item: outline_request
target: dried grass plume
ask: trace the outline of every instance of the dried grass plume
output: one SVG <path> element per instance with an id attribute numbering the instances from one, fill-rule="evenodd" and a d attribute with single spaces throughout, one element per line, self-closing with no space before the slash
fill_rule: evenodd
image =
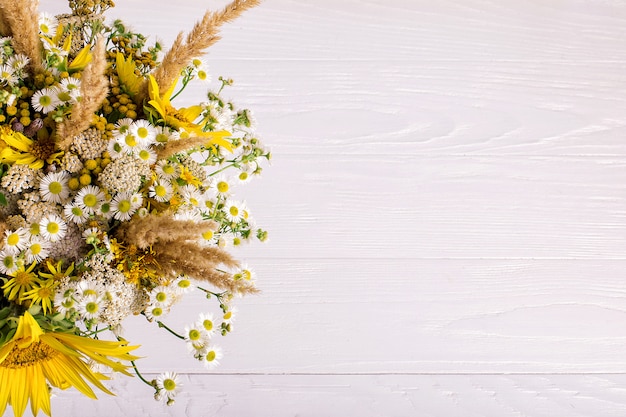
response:
<path id="1" fill-rule="evenodd" d="M 12 43 L 16 53 L 25 55 L 30 59 L 29 66 L 34 73 L 38 72 L 43 70 L 42 61 L 42 46 L 39 37 L 38 10 L 39 0 L 0 0 L 0 30 L 4 36 L 12 36 Z"/>
<path id="2" fill-rule="evenodd" d="M 193 58 L 203 55 L 206 49 L 222 38 L 218 35 L 220 26 L 235 19 L 245 11 L 260 4 L 260 0 L 234 0 L 220 12 L 207 11 L 201 21 L 197 22 L 185 38 L 181 31 L 170 49 L 164 57 L 160 66 L 156 69 L 154 76 L 161 90 L 161 94 L 165 92 L 179 76 L 183 68 L 189 64 Z M 148 95 L 148 84 L 144 80 L 137 98 L 138 102 L 142 102 Z"/>
<path id="3" fill-rule="evenodd" d="M 98 110 L 108 93 L 108 80 L 105 74 L 106 66 L 107 66 L 105 44 L 104 40 L 100 37 L 97 41 L 93 51 L 92 52 L 93 56 L 92 60 L 83 71 L 81 81 L 81 92 L 82 100 L 73 106 L 70 117 L 57 126 L 57 147 L 62 150 L 67 150 L 71 144 L 73 138 L 88 128 L 92 122 L 94 113 Z"/>

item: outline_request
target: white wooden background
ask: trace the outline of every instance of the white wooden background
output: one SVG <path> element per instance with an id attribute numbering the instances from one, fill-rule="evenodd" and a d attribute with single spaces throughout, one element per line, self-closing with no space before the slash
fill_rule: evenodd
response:
<path id="1" fill-rule="evenodd" d="M 152 401 L 150 390 L 135 379 L 117 379 L 112 385 L 119 396 L 92 401 L 72 392 L 62 392 L 52 401 L 56 416 L 92 415 L 325 417 L 344 416 L 499 416 L 626 416 L 626 2 L 603 0 L 542 1 L 538 0 L 269 0 L 224 29 L 224 39 L 207 55 L 215 78 L 221 74 L 237 80 L 229 95 L 239 104 L 255 110 L 261 132 L 276 157 L 261 179 L 237 192 L 248 202 L 258 222 L 271 231 L 271 243 L 250 247 L 239 253 L 258 273 L 262 295 L 241 300 L 235 332 L 220 341 L 227 353 L 217 371 L 206 371 L 186 356 L 184 346 L 138 320 L 127 324 L 127 336 L 143 342 L 141 368 L 150 375 L 171 369 L 181 371 L 186 390 L 172 408 Z M 143 33 L 159 36 L 168 46 L 179 29 L 189 28 L 205 8 L 223 6 L 224 1 L 119 0 L 111 16 L 125 16 Z M 199 297 L 178 308 L 170 321 L 181 326 L 206 305 Z M 42 0 L 42 10 L 63 11 L 63 0 Z"/>

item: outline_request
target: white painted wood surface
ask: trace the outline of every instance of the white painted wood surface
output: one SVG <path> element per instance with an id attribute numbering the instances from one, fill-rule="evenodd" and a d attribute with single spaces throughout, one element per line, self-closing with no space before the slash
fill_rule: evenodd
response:
<path id="1" fill-rule="evenodd" d="M 228 75 L 237 81 L 230 94 L 237 103 L 255 110 L 261 132 L 276 157 L 261 179 L 237 193 L 248 202 L 258 222 L 271 231 L 271 243 L 247 248 L 239 253 L 257 271 L 263 295 L 241 300 L 235 333 L 222 340 L 226 355 L 217 371 L 206 371 L 184 356 L 184 347 L 155 329 L 145 329 L 138 320 L 128 323 L 128 337 L 141 330 L 143 367 L 149 374 L 174 369 L 182 372 L 186 391 L 172 408 L 151 400 L 149 390 L 137 380 L 119 379 L 112 383 L 119 395 L 94 402 L 71 392 L 61 392 L 53 401 L 57 416 L 95 415 L 210 416 L 626 416 L 626 2 L 577 0 L 564 2 L 464 0 L 448 1 L 394 0 L 269 0 L 224 29 L 224 39 L 207 55 L 214 75 Z M 121 0 L 111 15 L 128 17 L 137 30 L 160 37 L 167 45 L 207 7 L 219 7 L 226 2 Z M 180 326 L 206 304 L 198 296 L 175 311 L 169 321 Z M 43 0 L 42 10 L 63 11 L 62 0 Z"/>

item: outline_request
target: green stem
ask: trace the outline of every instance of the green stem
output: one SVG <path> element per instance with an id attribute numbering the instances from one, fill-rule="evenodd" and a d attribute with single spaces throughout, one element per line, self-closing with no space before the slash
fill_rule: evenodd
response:
<path id="1" fill-rule="evenodd" d="M 233 166 L 235 166 L 235 162 L 234 162 L 230 164 L 229 164 L 218 170 L 209 174 L 209 176 L 213 176 Z"/>
<path id="2" fill-rule="evenodd" d="M 186 337 L 182 336 L 171 329 L 161 322 L 162 321 L 157 321 L 158 326 L 161 328 L 163 328 L 172 334 L 180 339 L 184 340 L 185 338 Z"/>
<path id="3" fill-rule="evenodd" d="M 135 362 L 131 360 L 132 361 L 130 361 L 136 374 L 139 378 L 142 381 L 146 384 L 154 388 L 154 387 L 151 382 L 147 381 L 141 374 L 136 366 Z"/>

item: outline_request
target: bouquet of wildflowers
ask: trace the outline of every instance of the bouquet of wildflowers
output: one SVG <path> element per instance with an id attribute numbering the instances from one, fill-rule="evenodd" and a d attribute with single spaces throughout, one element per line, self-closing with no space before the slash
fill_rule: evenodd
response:
<path id="1" fill-rule="evenodd" d="M 166 373 L 151 381 L 140 375 L 133 350 L 138 346 L 122 337 L 121 323 L 128 315 L 140 315 L 184 340 L 191 354 L 210 368 L 222 357 L 213 337 L 231 332 L 232 297 L 256 292 L 253 271 L 233 259 L 225 249 L 254 240 L 265 241 L 268 233 L 256 227 L 245 204 L 233 197 L 233 187 L 261 173 L 260 161 L 270 159 L 270 153 L 256 137 L 250 110 L 238 109 L 219 95 L 233 80 L 220 78 L 219 91 L 208 93 L 206 102 L 180 109 L 171 102 L 188 84 L 208 78 L 201 54 L 218 39 L 219 27 L 258 3 L 254 0 L 235 0 L 220 12 L 207 12 L 185 37 L 181 33 L 166 54 L 158 43 L 149 45 L 145 36 L 133 32 L 120 20 L 107 25 L 102 13 L 114 5 L 111 0 L 69 0 L 69 13 L 55 17 L 38 13 L 36 0 L 0 0 L 0 265 L 0 416 L 10 404 L 16 416 L 22 416 L 29 402 L 32 412 L 51 414 L 50 389 L 72 387 L 95 399 L 94 388 L 110 393 L 103 383 L 113 371 L 129 375 L 133 372 L 154 389 L 155 397 L 171 404 L 180 384 L 175 373 Z M 175 303 L 193 289 L 217 301 L 215 312 L 204 312 L 183 330 L 175 331 L 161 321 Z"/>

